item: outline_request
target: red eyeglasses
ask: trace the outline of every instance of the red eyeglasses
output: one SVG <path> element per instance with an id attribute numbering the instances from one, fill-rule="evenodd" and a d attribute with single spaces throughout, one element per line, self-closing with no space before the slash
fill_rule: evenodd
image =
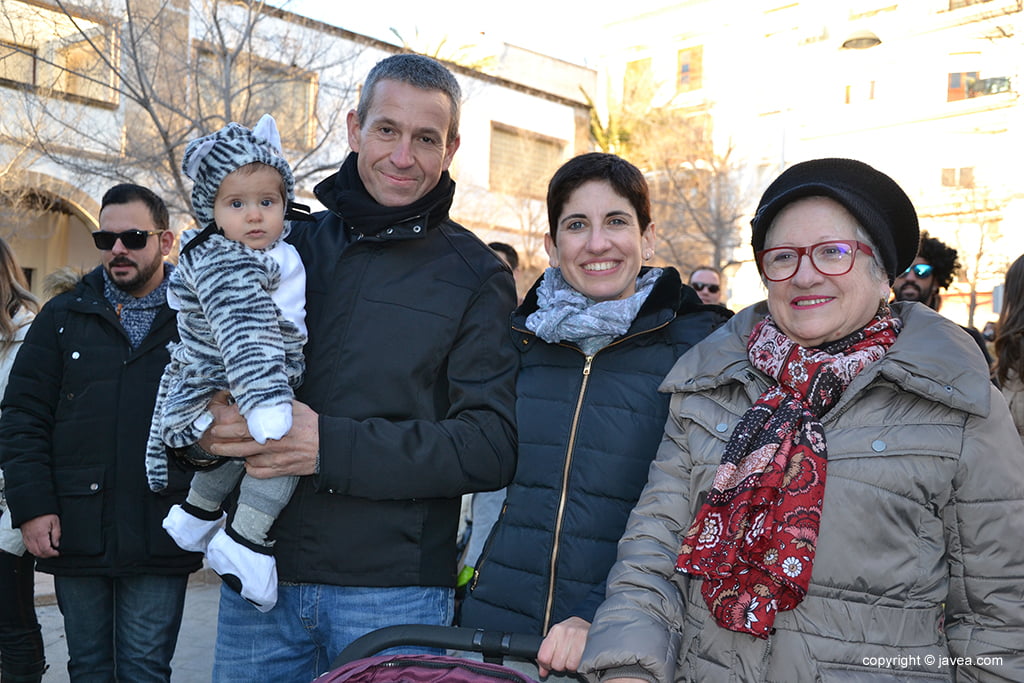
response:
<path id="1" fill-rule="evenodd" d="M 827 276 L 836 276 L 848 273 L 852 269 L 858 250 L 874 258 L 874 252 L 868 245 L 855 241 L 833 241 L 823 242 L 804 247 L 780 247 L 763 250 L 756 254 L 761 271 L 767 280 L 775 282 L 789 280 L 797 272 L 801 258 L 806 255 L 810 260 L 813 267 L 820 273 Z"/>

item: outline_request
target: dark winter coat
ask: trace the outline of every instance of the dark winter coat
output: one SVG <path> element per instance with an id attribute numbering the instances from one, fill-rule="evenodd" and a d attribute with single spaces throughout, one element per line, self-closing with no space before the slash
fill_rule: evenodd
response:
<path id="1" fill-rule="evenodd" d="M 168 357 L 167 344 L 178 339 L 174 313 L 166 305 L 159 311 L 146 338 L 135 350 L 104 295 L 102 267 L 89 272 L 74 289 L 54 298 L 44 306 L 31 326 L 12 370 L 0 417 L 0 455 L 7 482 L 6 492 L 14 526 L 44 514 L 57 514 L 61 520 L 60 556 L 36 561 L 40 571 L 61 575 L 94 575 L 183 574 L 199 569 L 201 555 L 180 550 L 160 525 L 171 505 L 183 502 L 191 475 L 172 465 L 168 488 L 159 495 L 148 490 L 144 458 L 149 425 L 159 381 Z"/>
<path id="2" fill-rule="evenodd" d="M 333 177 L 317 186 L 318 199 L 330 210 L 318 215 L 316 223 L 296 223 L 289 240 L 301 254 L 307 273 L 307 313 L 306 378 L 296 396 L 319 414 L 320 474 L 303 478 L 272 529 L 280 581 L 358 586 L 455 586 L 456 534 L 463 493 L 500 488 L 510 482 L 515 466 L 514 387 L 517 359 L 507 340 L 507 321 L 516 297 L 511 273 L 477 237 L 447 218 L 451 193 L 425 214 L 399 221 L 374 235 L 356 234 L 336 212 L 338 185 Z"/>
<path id="3" fill-rule="evenodd" d="M 664 429 L 669 397 L 657 388 L 678 358 L 728 317 L 726 308 L 703 305 L 694 291 L 681 283 L 677 270 L 666 267 L 627 333 L 588 357 L 573 343 L 548 344 L 526 329 L 525 320 L 537 307 L 536 284 L 513 317 L 513 342 L 522 354 L 517 387 L 517 415 L 520 447 L 516 476 L 508 491 L 503 512 L 479 560 L 471 592 L 462 608 L 461 625 L 545 635 L 549 627 L 574 615 L 590 621 L 604 596 L 604 584 L 629 514 L 644 485 Z"/>

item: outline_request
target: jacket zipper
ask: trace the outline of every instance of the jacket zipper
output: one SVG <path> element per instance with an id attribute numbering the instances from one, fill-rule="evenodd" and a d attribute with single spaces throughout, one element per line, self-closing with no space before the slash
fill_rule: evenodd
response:
<path id="1" fill-rule="evenodd" d="M 474 568 L 473 576 L 469 585 L 469 591 L 471 592 L 475 590 L 481 574 L 481 571 L 487 559 L 493 538 L 493 535 L 490 535 L 481 550 L 477 564 Z M 494 526 L 497 526 L 499 521 L 504 517 L 507 506 L 507 502 L 503 502 L 501 510 Z"/>
<path id="2" fill-rule="evenodd" d="M 549 569 L 549 584 L 543 623 L 542 633 L 546 635 L 549 629 L 552 609 L 560 537 L 566 503 L 569 473 L 573 457 L 579 418 L 594 356 L 587 355 L 583 371 L 583 377 L 573 417 L 563 470 L 561 491 L 556 519 Z"/>
<path id="3" fill-rule="evenodd" d="M 585 357 L 585 364 L 583 370 L 583 379 L 578 396 L 567 446 L 565 463 L 563 467 L 562 482 L 549 565 L 549 582 L 543 621 L 542 634 L 546 635 L 550 627 L 555 585 L 557 560 L 559 553 L 561 529 L 564 519 L 568 485 L 568 477 L 573 457 L 579 419 L 593 361 L 598 353 L 636 337 L 653 332 L 667 326 L 675 319 L 675 315 L 661 324 L 618 339 Z M 565 347 L 580 351 L 578 347 L 562 343 Z M 513 324 L 513 329 L 522 332 L 532 333 L 516 328 Z M 474 575 L 474 583 L 480 574 Z"/>

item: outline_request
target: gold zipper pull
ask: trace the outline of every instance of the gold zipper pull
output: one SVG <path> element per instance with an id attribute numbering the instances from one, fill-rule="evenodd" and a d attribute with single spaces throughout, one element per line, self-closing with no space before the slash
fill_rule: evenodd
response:
<path id="1" fill-rule="evenodd" d="M 472 578 L 469 584 L 469 591 L 471 592 L 475 590 L 479 579 L 480 573 L 479 568 L 474 568 Z"/>

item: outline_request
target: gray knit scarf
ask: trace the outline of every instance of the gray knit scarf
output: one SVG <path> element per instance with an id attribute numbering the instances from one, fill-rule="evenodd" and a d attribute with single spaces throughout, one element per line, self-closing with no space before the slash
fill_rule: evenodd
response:
<path id="1" fill-rule="evenodd" d="M 138 347 L 148 334 L 151 326 L 160 308 L 167 304 L 166 293 L 169 278 L 174 266 L 165 262 L 163 280 L 157 288 L 141 298 L 137 298 L 116 286 L 105 269 L 103 269 L 104 283 L 104 296 L 117 312 L 121 324 L 128 336 L 133 349 Z"/>
<path id="2" fill-rule="evenodd" d="M 578 291 L 566 282 L 559 268 L 547 268 L 537 291 L 538 309 L 527 317 L 526 326 L 546 342 L 570 341 L 577 344 L 585 354 L 591 355 L 628 331 L 641 307 L 663 271 L 659 268 L 653 268 L 637 279 L 636 292 L 625 299 L 596 302 Z"/>

